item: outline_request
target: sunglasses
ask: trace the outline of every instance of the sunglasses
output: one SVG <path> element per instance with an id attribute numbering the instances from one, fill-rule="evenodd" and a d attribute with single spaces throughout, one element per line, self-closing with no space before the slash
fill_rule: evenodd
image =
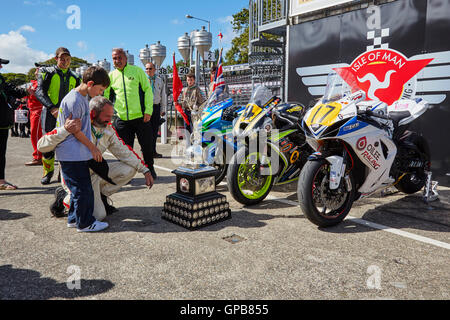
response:
<path id="1" fill-rule="evenodd" d="M 155 68 L 146 68 L 146 70 L 153 70 Z"/>

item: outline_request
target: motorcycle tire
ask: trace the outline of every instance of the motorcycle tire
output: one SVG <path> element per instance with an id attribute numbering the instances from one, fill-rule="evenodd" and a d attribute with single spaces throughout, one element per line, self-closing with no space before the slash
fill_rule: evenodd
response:
<path id="1" fill-rule="evenodd" d="M 328 209 L 324 206 L 323 212 L 320 212 L 317 207 L 314 200 L 314 192 L 320 192 L 316 185 L 316 179 L 320 179 L 319 174 L 329 174 L 326 169 L 330 164 L 324 159 L 320 160 L 310 161 L 307 162 L 300 173 L 297 191 L 299 204 L 303 213 L 311 222 L 320 227 L 330 227 L 338 224 L 346 217 L 350 210 L 354 201 L 356 192 L 354 180 L 350 172 L 350 179 L 352 187 L 351 191 L 347 192 L 346 198 L 343 204 L 339 208 L 328 213 L 324 212 Z M 326 187 L 330 185 L 325 182 Z"/>
<path id="2" fill-rule="evenodd" d="M 223 165 L 214 166 L 218 171 L 218 172 L 215 177 L 215 181 L 216 185 L 217 185 L 222 182 L 224 178 L 225 178 L 227 174 L 228 166 L 227 164 L 221 164 Z"/>
<path id="3" fill-rule="evenodd" d="M 215 162 L 210 165 L 215 168 L 217 171 L 216 175 L 215 176 L 215 184 L 217 185 L 222 182 L 224 178 L 225 178 L 227 173 L 228 165 L 226 162 L 226 158 L 225 154 L 223 154 L 222 159 L 222 164 L 215 163 Z M 203 159 L 205 163 L 208 163 L 208 161 L 206 157 L 206 154 L 204 154 L 204 158 Z M 206 144 L 202 144 L 202 146 L 204 149 L 208 147 Z"/>
<path id="4" fill-rule="evenodd" d="M 246 147 L 238 150 L 231 160 L 231 162 L 228 166 L 227 177 L 228 188 L 233 198 L 240 203 L 247 205 L 254 205 L 259 203 L 265 199 L 270 192 L 272 188 L 274 180 L 274 176 L 270 175 L 266 176 L 264 183 L 261 189 L 251 194 L 243 192 L 244 191 L 240 185 L 240 180 L 242 184 L 242 177 L 246 180 L 252 180 L 252 177 L 246 176 L 244 178 L 242 172 L 245 168 L 246 162 L 250 156 L 249 153 L 249 149 Z"/>
<path id="5" fill-rule="evenodd" d="M 417 192 L 421 190 L 425 186 L 427 177 L 425 173 L 425 168 L 417 168 L 414 173 L 409 173 L 404 176 L 395 186 L 399 191 L 408 194 L 412 194 Z M 418 148 L 421 152 L 427 156 L 427 161 L 430 161 L 430 153 L 428 144 L 425 138 L 413 132 L 410 139 Z"/>

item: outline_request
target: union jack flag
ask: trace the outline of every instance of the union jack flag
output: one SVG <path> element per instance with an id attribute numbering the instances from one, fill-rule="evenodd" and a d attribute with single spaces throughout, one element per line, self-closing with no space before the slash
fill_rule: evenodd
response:
<path id="1" fill-rule="evenodd" d="M 216 99 L 221 95 L 225 88 L 225 83 L 223 74 L 222 61 L 222 48 L 220 51 L 217 68 L 216 73 L 214 79 L 213 93 L 211 97 L 213 97 Z"/>

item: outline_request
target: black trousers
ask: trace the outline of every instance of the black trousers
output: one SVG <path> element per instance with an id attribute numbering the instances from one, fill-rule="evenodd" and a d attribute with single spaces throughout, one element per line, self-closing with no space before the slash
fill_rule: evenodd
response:
<path id="1" fill-rule="evenodd" d="M 56 126 L 56 123 L 57 119 L 50 113 L 49 109 L 48 109 L 44 107 L 41 114 L 41 126 L 43 129 L 43 135 L 54 130 Z M 43 153 L 43 157 L 46 159 L 50 159 L 54 158 L 55 154 L 54 151 L 51 151 L 47 153 Z"/>
<path id="2" fill-rule="evenodd" d="M 154 161 L 153 158 L 153 154 L 155 141 L 153 138 L 153 129 L 150 121 L 146 123 L 144 123 L 142 118 L 126 121 L 117 118 L 114 122 L 114 126 L 119 136 L 124 142 L 126 144 L 132 148 L 134 148 L 134 140 L 136 136 L 141 147 L 141 151 L 143 156 L 144 161 L 149 168 L 153 168 Z"/>
<path id="3" fill-rule="evenodd" d="M 8 135 L 9 129 L 0 129 L 0 179 L 5 179 L 5 174 L 6 158 L 6 154 Z"/>
<path id="4" fill-rule="evenodd" d="M 160 117 L 161 112 L 161 108 L 160 104 L 154 104 L 153 107 L 153 113 L 150 120 L 152 129 L 153 137 L 153 152 L 156 153 L 156 143 L 158 135 L 159 124 L 161 116 Z"/>

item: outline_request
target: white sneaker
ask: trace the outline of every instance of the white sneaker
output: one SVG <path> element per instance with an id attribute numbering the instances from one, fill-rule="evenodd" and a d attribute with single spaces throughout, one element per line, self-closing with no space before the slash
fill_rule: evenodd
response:
<path id="1" fill-rule="evenodd" d="M 95 232 L 100 231 L 105 229 L 109 226 L 108 223 L 104 222 L 101 222 L 96 220 L 96 221 L 89 226 L 83 229 L 77 229 L 78 232 Z"/>
<path id="2" fill-rule="evenodd" d="M 74 223 L 67 223 L 67 227 L 70 228 L 76 228 L 77 226 L 76 222 L 72 222 Z"/>

